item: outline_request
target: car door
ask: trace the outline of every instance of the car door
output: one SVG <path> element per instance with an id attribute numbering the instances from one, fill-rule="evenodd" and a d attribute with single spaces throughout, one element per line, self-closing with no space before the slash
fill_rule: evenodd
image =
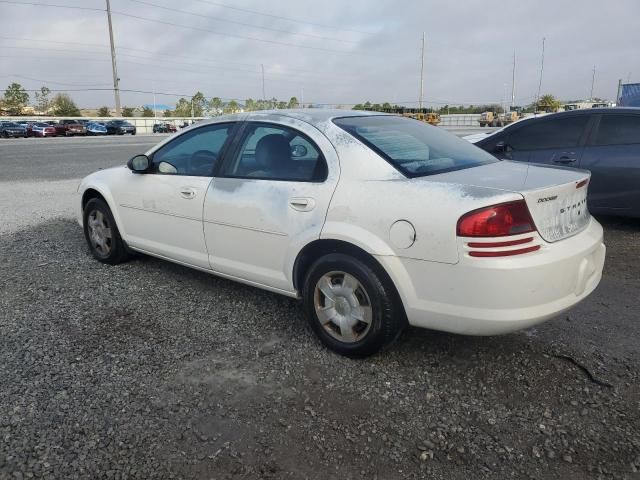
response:
<path id="1" fill-rule="evenodd" d="M 640 115 L 629 113 L 620 114 L 616 113 L 604 113 L 599 115 L 580 162 L 580 167 L 591 171 L 592 175 L 589 188 L 588 201 L 589 208 L 596 212 L 618 214 L 633 214 L 640 215 Z"/>
<path id="2" fill-rule="evenodd" d="M 307 123 L 281 116 L 282 121 L 248 122 L 244 127 L 234 153 L 229 155 L 209 188 L 204 205 L 204 229 L 211 267 L 218 273 L 283 292 L 293 293 L 292 273 L 295 256 L 304 245 L 319 238 L 330 200 L 336 185 L 339 173 L 338 159 L 334 148 L 322 133 Z"/>
<path id="3" fill-rule="evenodd" d="M 583 151 L 583 147 L 589 125 L 590 115 L 586 114 L 564 115 L 560 114 L 547 116 L 526 122 L 519 128 L 512 131 L 506 135 L 505 141 L 508 153 L 503 158 L 543 164 L 577 167 Z"/>
<path id="4" fill-rule="evenodd" d="M 164 144 L 151 155 L 152 162 L 148 172 L 142 174 L 130 172 L 120 184 L 115 187 L 120 217 L 127 241 L 132 247 L 201 268 L 210 268 L 202 224 L 202 212 L 206 191 L 213 177 L 213 168 L 224 153 L 225 146 L 233 134 L 236 123 L 220 123 L 207 125 L 184 133 Z"/>

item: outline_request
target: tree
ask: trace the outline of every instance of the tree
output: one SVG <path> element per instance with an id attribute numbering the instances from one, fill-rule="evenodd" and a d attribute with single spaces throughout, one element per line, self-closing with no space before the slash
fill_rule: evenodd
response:
<path id="1" fill-rule="evenodd" d="M 239 105 L 237 101 L 233 100 L 232 100 L 226 104 L 225 113 L 235 113 L 240 110 L 239 109 Z"/>
<path id="2" fill-rule="evenodd" d="M 191 102 L 184 98 L 180 98 L 175 107 L 174 112 L 174 116 L 179 117 L 191 117 Z"/>
<path id="3" fill-rule="evenodd" d="M 99 108 L 97 112 L 98 117 L 110 117 L 110 111 L 109 107 L 105 106 L 103 106 Z"/>
<path id="4" fill-rule="evenodd" d="M 560 107 L 561 103 L 553 95 L 549 94 L 545 94 L 538 100 L 537 105 L 537 110 L 542 110 L 548 112 L 553 112 L 557 111 Z"/>
<path id="5" fill-rule="evenodd" d="M 51 112 L 56 116 L 82 116 L 79 109 L 75 103 L 68 94 L 63 93 L 59 93 L 52 99 L 51 104 Z"/>
<path id="6" fill-rule="evenodd" d="M 40 92 L 36 92 L 35 95 L 36 107 L 37 111 L 43 114 L 47 113 L 50 107 L 50 101 L 49 99 L 50 89 L 45 86 L 40 87 Z"/>
<path id="7" fill-rule="evenodd" d="M 245 110 L 248 111 L 253 111 L 257 109 L 257 105 L 255 101 L 253 99 L 249 98 L 245 100 Z"/>
<path id="8" fill-rule="evenodd" d="M 288 103 L 284 101 L 278 101 L 276 107 L 278 109 L 286 109 L 288 107 Z"/>
<path id="9" fill-rule="evenodd" d="M 192 98 L 191 102 L 193 106 L 193 116 L 202 117 L 206 108 L 207 104 L 206 98 L 205 98 L 204 94 L 198 91 Z"/>
<path id="10" fill-rule="evenodd" d="M 4 108 L 8 111 L 10 115 L 18 115 L 22 114 L 23 109 L 28 105 L 29 95 L 21 85 L 15 82 L 10 84 L 5 91 L 3 100 Z"/>
<path id="11" fill-rule="evenodd" d="M 143 106 L 142 113 L 142 117 L 154 117 L 154 110 L 147 106 Z"/>
<path id="12" fill-rule="evenodd" d="M 122 109 L 122 116 L 125 117 L 133 117 L 134 115 L 135 109 L 132 107 L 124 106 Z"/>
<path id="13" fill-rule="evenodd" d="M 223 110 L 223 104 L 222 100 L 218 97 L 213 97 L 207 102 L 206 107 L 207 112 L 211 115 L 216 116 L 220 115 Z"/>
<path id="14" fill-rule="evenodd" d="M 299 103 L 297 98 L 295 97 L 291 97 L 288 103 L 288 108 L 297 108 L 299 107 Z"/>

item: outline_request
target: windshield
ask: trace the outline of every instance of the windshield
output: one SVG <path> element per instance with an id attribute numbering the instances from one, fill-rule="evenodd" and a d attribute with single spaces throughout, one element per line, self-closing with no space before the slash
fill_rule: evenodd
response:
<path id="1" fill-rule="evenodd" d="M 13 128 L 14 127 L 19 127 L 19 125 L 13 122 L 4 122 L 3 125 L 5 127 Z"/>
<path id="2" fill-rule="evenodd" d="M 437 127 L 431 126 L 421 121 L 395 116 L 361 116 L 334 119 L 334 123 L 364 143 L 408 177 L 415 177 L 431 175 L 493 163 L 498 160 L 486 152 L 463 140 Z"/>

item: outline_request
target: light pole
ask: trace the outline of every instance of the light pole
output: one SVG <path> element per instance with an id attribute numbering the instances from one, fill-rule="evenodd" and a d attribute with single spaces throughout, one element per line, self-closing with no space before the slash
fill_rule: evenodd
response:
<path id="1" fill-rule="evenodd" d="M 425 41 L 425 32 L 423 32 L 422 39 L 421 62 L 420 84 L 419 107 L 422 111 L 423 104 L 423 100 L 424 86 L 423 82 L 424 76 L 424 63 Z"/>

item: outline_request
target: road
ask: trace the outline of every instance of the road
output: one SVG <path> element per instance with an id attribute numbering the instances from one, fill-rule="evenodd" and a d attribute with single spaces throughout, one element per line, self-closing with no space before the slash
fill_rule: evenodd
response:
<path id="1" fill-rule="evenodd" d="M 3 168 L 0 172 L 0 181 L 31 180 L 53 180 L 75 178 L 81 178 L 95 170 L 126 163 L 129 158 L 138 153 L 143 153 L 166 137 L 166 135 L 139 136 L 75 137 L 12 139 L 0 139 L 0 166 L 10 160 L 12 168 Z"/>
<path id="2" fill-rule="evenodd" d="M 541 479 L 635 479 L 640 469 L 640 222 L 603 218 L 608 252 L 604 278 L 595 293 L 571 311 L 533 329 L 498 337 L 467 337 L 410 328 L 388 351 L 359 362 L 328 353 L 312 334 L 296 301 L 152 258 L 140 257 L 116 267 L 99 264 L 88 253 L 80 227 L 73 221 L 78 202 L 73 193 L 82 174 L 119 164 L 161 139 L 153 137 L 89 139 L 11 140 L 0 143 L 0 478 L 212 478 L 227 479 L 302 478 L 315 480 L 428 478 L 453 480 L 522 478 Z"/>

